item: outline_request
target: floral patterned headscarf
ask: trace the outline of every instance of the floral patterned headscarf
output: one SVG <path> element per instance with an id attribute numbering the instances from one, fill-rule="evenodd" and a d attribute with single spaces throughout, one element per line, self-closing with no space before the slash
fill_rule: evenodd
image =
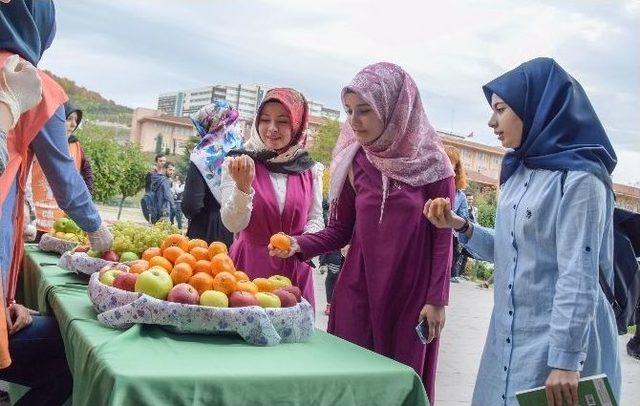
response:
<path id="1" fill-rule="evenodd" d="M 215 198 L 219 201 L 219 192 L 222 170 L 222 164 L 229 151 L 242 147 L 242 138 L 238 131 L 236 123 L 239 116 L 238 111 L 225 100 L 217 100 L 202 108 L 191 116 L 192 121 L 202 139 L 195 147 L 191 153 L 190 160 L 197 167 Z"/>

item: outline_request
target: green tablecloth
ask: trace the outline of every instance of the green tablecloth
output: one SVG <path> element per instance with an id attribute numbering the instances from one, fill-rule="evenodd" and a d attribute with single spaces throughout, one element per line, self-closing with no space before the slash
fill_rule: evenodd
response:
<path id="1" fill-rule="evenodd" d="M 33 246 L 27 246 L 23 284 L 23 293 L 26 304 L 55 314 L 61 327 L 70 367 L 74 377 L 73 404 L 78 405 L 348 405 L 420 406 L 428 404 L 421 381 L 411 368 L 320 331 L 307 343 L 259 347 L 251 346 L 234 337 L 172 334 L 158 327 L 137 325 L 125 331 L 114 330 L 100 325 L 87 294 L 86 279 L 51 265 L 58 257 L 40 252 Z"/>

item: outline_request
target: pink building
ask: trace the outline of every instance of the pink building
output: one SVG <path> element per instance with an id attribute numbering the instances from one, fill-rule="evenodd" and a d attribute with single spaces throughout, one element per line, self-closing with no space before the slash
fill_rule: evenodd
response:
<path id="1" fill-rule="evenodd" d="M 157 110 L 142 108 L 136 108 L 133 114 L 130 137 L 130 141 L 141 145 L 143 152 L 164 152 L 168 149 L 171 154 L 180 154 L 183 152 L 184 144 L 193 136 L 197 135 L 189 117 L 178 117 L 167 115 Z"/>

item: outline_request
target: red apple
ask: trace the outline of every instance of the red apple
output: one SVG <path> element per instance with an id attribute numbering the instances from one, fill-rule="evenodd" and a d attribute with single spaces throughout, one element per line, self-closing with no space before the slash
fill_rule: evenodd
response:
<path id="1" fill-rule="evenodd" d="M 232 307 L 258 306 L 258 302 L 254 295 L 248 292 L 244 291 L 234 291 L 229 297 L 229 306 Z"/>
<path id="2" fill-rule="evenodd" d="M 281 307 L 292 307 L 296 305 L 297 303 L 297 299 L 295 295 L 289 292 L 282 288 L 276 290 L 272 293 L 279 297 L 281 303 Z"/>
<path id="3" fill-rule="evenodd" d="M 117 275 L 114 280 L 112 286 L 120 289 L 133 292 L 135 287 L 135 284 L 137 280 L 138 274 L 124 272 Z"/>
<path id="4" fill-rule="evenodd" d="M 167 301 L 171 302 L 187 304 L 196 305 L 199 303 L 199 295 L 196 289 L 190 285 L 186 283 L 181 283 L 174 286 L 168 294 Z"/>
<path id="5" fill-rule="evenodd" d="M 278 289 L 280 289 L 288 292 L 294 295 L 298 303 L 301 302 L 302 297 L 302 293 L 300 288 L 296 286 L 285 286 L 280 288 Z M 284 308 L 284 303 L 283 306 Z"/>
<path id="6" fill-rule="evenodd" d="M 118 256 L 115 252 L 110 250 L 111 251 L 106 251 L 102 253 L 101 258 L 102 259 L 108 261 L 114 262 L 118 262 L 119 261 L 119 257 Z"/>
<path id="7" fill-rule="evenodd" d="M 78 246 L 74 248 L 73 252 L 88 252 L 90 250 L 90 246 L 86 245 L 84 246 Z"/>
<path id="8" fill-rule="evenodd" d="M 113 286 L 115 279 L 118 275 L 122 273 L 121 271 L 114 269 L 109 269 L 101 275 L 100 274 L 99 280 L 105 285 L 109 286 Z"/>

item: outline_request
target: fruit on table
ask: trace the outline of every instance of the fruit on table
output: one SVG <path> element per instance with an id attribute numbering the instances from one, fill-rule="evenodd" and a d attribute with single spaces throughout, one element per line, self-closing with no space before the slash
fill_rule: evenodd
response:
<path id="1" fill-rule="evenodd" d="M 194 273 L 200 272 L 211 273 L 211 265 L 210 261 L 206 260 L 198 260 L 193 268 Z"/>
<path id="2" fill-rule="evenodd" d="M 171 263 L 175 263 L 175 262 L 179 256 L 185 253 L 185 251 L 181 248 L 177 246 L 170 246 L 168 247 L 163 249 L 162 252 L 162 256 L 171 262 Z"/>
<path id="3" fill-rule="evenodd" d="M 113 286 L 114 281 L 117 276 L 123 272 L 119 270 L 115 269 L 108 269 L 106 270 L 100 274 L 99 279 L 100 282 L 108 286 Z"/>
<path id="4" fill-rule="evenodd" d="M 254 278 L 253 283 L 258 287 L 259 291 L 264 292 L 270 292 L 274 290 L 274 287 L 271 281 L 265 278 Z"/>
<path id="5" fill-rule="evenodd" d="M 176 264 L 172 270 L 170 275 L 174 284 L 188 283 L 190 279 L 194 274 L 193 270 L 189 264 L 185 263 Z"/>
<path id="6" fill-rule="evenodd" d="M 90 246 L 86 245 L 78 245 L 80 246 L 76 246 L 73 250 L 73 252 L 87 252 L 90 250 Z"/>
<path id="7" fill-rule="evenodd" d="M 293 294 L 295 297 L 297 302 L 301 302 L 302 297 L 302 293 L 300 288 L 296 286 L 286 286 L 279 288 L 279 290 L 283 290 Z"/>
<path id="8" fill-rule="evenodd" d="M 193 269 L 195 266 L 197 261 L 195 257 L 189 253 L 184 253 L 177 257 L 178 258 L 174 261 L 174 265 L 176 265 L 182 263 L 186 263 L 190 265 Z"/>
<path id="9" fill-rule="evenodd" d="M 274 289 L 275 289 L 286 286 L 292 286 L 291 280 L 288 278 L 282 275 L 274 275 L 268 278 L 270 282 L 271 282 Z"/>
<path id="10" fill-rule="evenodd" d="M 142 259 L 149 261 L 150 261 L 151 258 L 158 256 L 162 256 L 162 250 L 158 247 L 150 247 L 145 250 L 142 255 Z"/>
<path id="11" fill-rule="evenodd" d="M 242 291 L 237 291 L 229 295 L 229 306 L 232 307 L 258 306 L 258 301 L 254 295 L 248 292 Z"/>
<path id="12" fill-rule="evenodd" d="M 129 262 L 139 260 L 139 258 L 137 254 L 133 252 L 127 251 L 125 252 L 123 252 L 120 256 L 120 261 L 123 262 Z"/>
<path id="13" fill-rule="evenodd" d="M 196 260 L 205 260 L 209 261 L 209 259 L 208 248 L 205 248 L 197 246 L 193 248 L 188 252 L 196 258 Z"/>
<path id="14" fill-rule="evenodd" d="M 291 243 L 290 239 L 286 234 L 282 233 L 280 233 L 273 235 L 270 239 L 270 243 L 274 248 L 285 251 L 289 251 L 291 248 Z"/>
<path id="15" fill-rule="evenodd" d="M 172 264 L 169 260 L 164 257 L 160 256 L 157 256 L 150 259 L 149 263 L 151 267 L 158 266 L 159 266 L 163 268 L 169 273 L 173 269 L 173 265 Z"/>
<path id="16" fill-rule="evenodd" d="M 188 252 L 189 248 L 188 242 L 189 242 L 188 238 L 180 234 L 171 234 L 166 237 L 162 243 L 160 248 L 164 251 L 168 248 L 174 246 L 181 248 L 184 251 Z"/>
<path id="17" fill-rule="evenodd" d="M 120 272 L 115 278 L 113 282 L 112 286 L 120 289 L 133 292 L 134 290 L 138 275 L 137 273 L 127 272 Z"/>
<path id="18" fill-rule="evenodd" d="M 100 258 L 104 260 L 114 262 L 118 262 L 119 260 L 119 258 L 117 254 L 113 251 L 109 250 L 110 251 L 106 251 L 101 254 Z"/>
<path id="19" fill-rule="evenodd" d="M 211 274 L 215 276 L 216 275 L 221 272 L 231 273 L 235 271 L 235 267 L 232 260 L 226 253 L 221 253 L 214 256 L 211 260 Z"/>
<path id="20" fill-rule="evenodd" d="M 278 289 L 276 289 L 272 294 L 276 295 L 280 300 L 281 306 L 282 307 L 290 307 L 295 306 L 298 302 L 295 295 L 287 291 L 282 288 Z"/>
<path id="21" fill-rule="evenodd" d="M 204 306 L 219 307 L 229 307 L 229 298 L 223 293 L 218 291 L 212 290 L 205 290 L 200 296 L 199 303 Z"/>
<path id="22" fill-rule="evenodd" d="M 207 249 L 209 247 L 208 246 L 207 242 L 201 239 L 192 239 L 188 241 L 188 248 L 186 251 L 190 252 L 193 248 L 198 247 Z"/>
<path id="23" fill-rule="evenodd" d="M 159 299 L 165 300 L 167 297 L 173 286 L 171 278 L 167 272 L 157 269 L 150 269 L 139 274 L 139 275 L 135 284 L 135 291 L 140 292 Z"/>
<path id="24" fill-rule="evenodd" d="M 248 275 L 245 272 L 241 271 L 235 271 L 233 272 L 232 273 L 234 277 L 235 277 L 237 281 L 245 280 L 250 281 L 250 279 Z"/>
<path id="25" fill-rule="evenodd" d="M 227 254 L 228 252 L 227 246 L 223 242 L 215 241 L 209 245 L 208 250 L 209 259 L 211 259 L 215 256 L 219 254 Z"/>
<path id="26" fill-rule="evenodd" d="M 181 283 L 174 286 L 169 293 L 167 297 L 167 301 L 171 302 L 187 304 L 196 305 L 199 303 L 199 293 L 190 285 L 186 283 Z"/>
<path id="27" fill-rule="evenodd" d="M 277 308 L 281 307 L 281 302 L 279 297 L 275 294 L 271 292 L 258 292 L 255 297 L 258 302 L 259 306 L 266 308 Z"/>
<path id="28" fill-rule="evenodd" d="M 258 286 L 252 282 L 248 280 L 240 280 L 236 282 L 236 291 L 245 291 L 250 293 L 255 294 L 259 292 Z"/>
<path id="29" fill-rule="evenodd" d="M 142 260 L 133 261 L 130 265 L 130 272 L 136 273 L 139 274 L 145 271 L 150 268 L 150 265 L 148 261 L 141 259 Z"/>
<path id="30" fill-rule="evenodd" d="M 197 290 L 199 294 L 207 290 L 212 290 L 213 288 L 214 279 L 209 273 L 200 272 L 193 275 L 189 280 L 189 284 Z"/>
<path id="31" fill-rule="evenodd" d="M 177 228 L 173 227 L 167 221 L 158 221 L 154 226 L 142 225 L 131 222 L 118 221 L 109 226 L 114 238 L 112 249 L 119 254 L 126 252 L 134 252 L 140 257 L 144 251 L 150 247 L 160 247 L 167 235 L 177 232 Z M 154 253 L 154 257 L 162 253 Z M 142 259 L 148 260 L 151 257 Z"/>
<path id="32" fill-rule="evenodd" d="M 234 276 L 228 272 L 219 272 L 213 279 L 213 289 L 217 290 L 229 295 L 236 290 L 236 280 Z"/>

